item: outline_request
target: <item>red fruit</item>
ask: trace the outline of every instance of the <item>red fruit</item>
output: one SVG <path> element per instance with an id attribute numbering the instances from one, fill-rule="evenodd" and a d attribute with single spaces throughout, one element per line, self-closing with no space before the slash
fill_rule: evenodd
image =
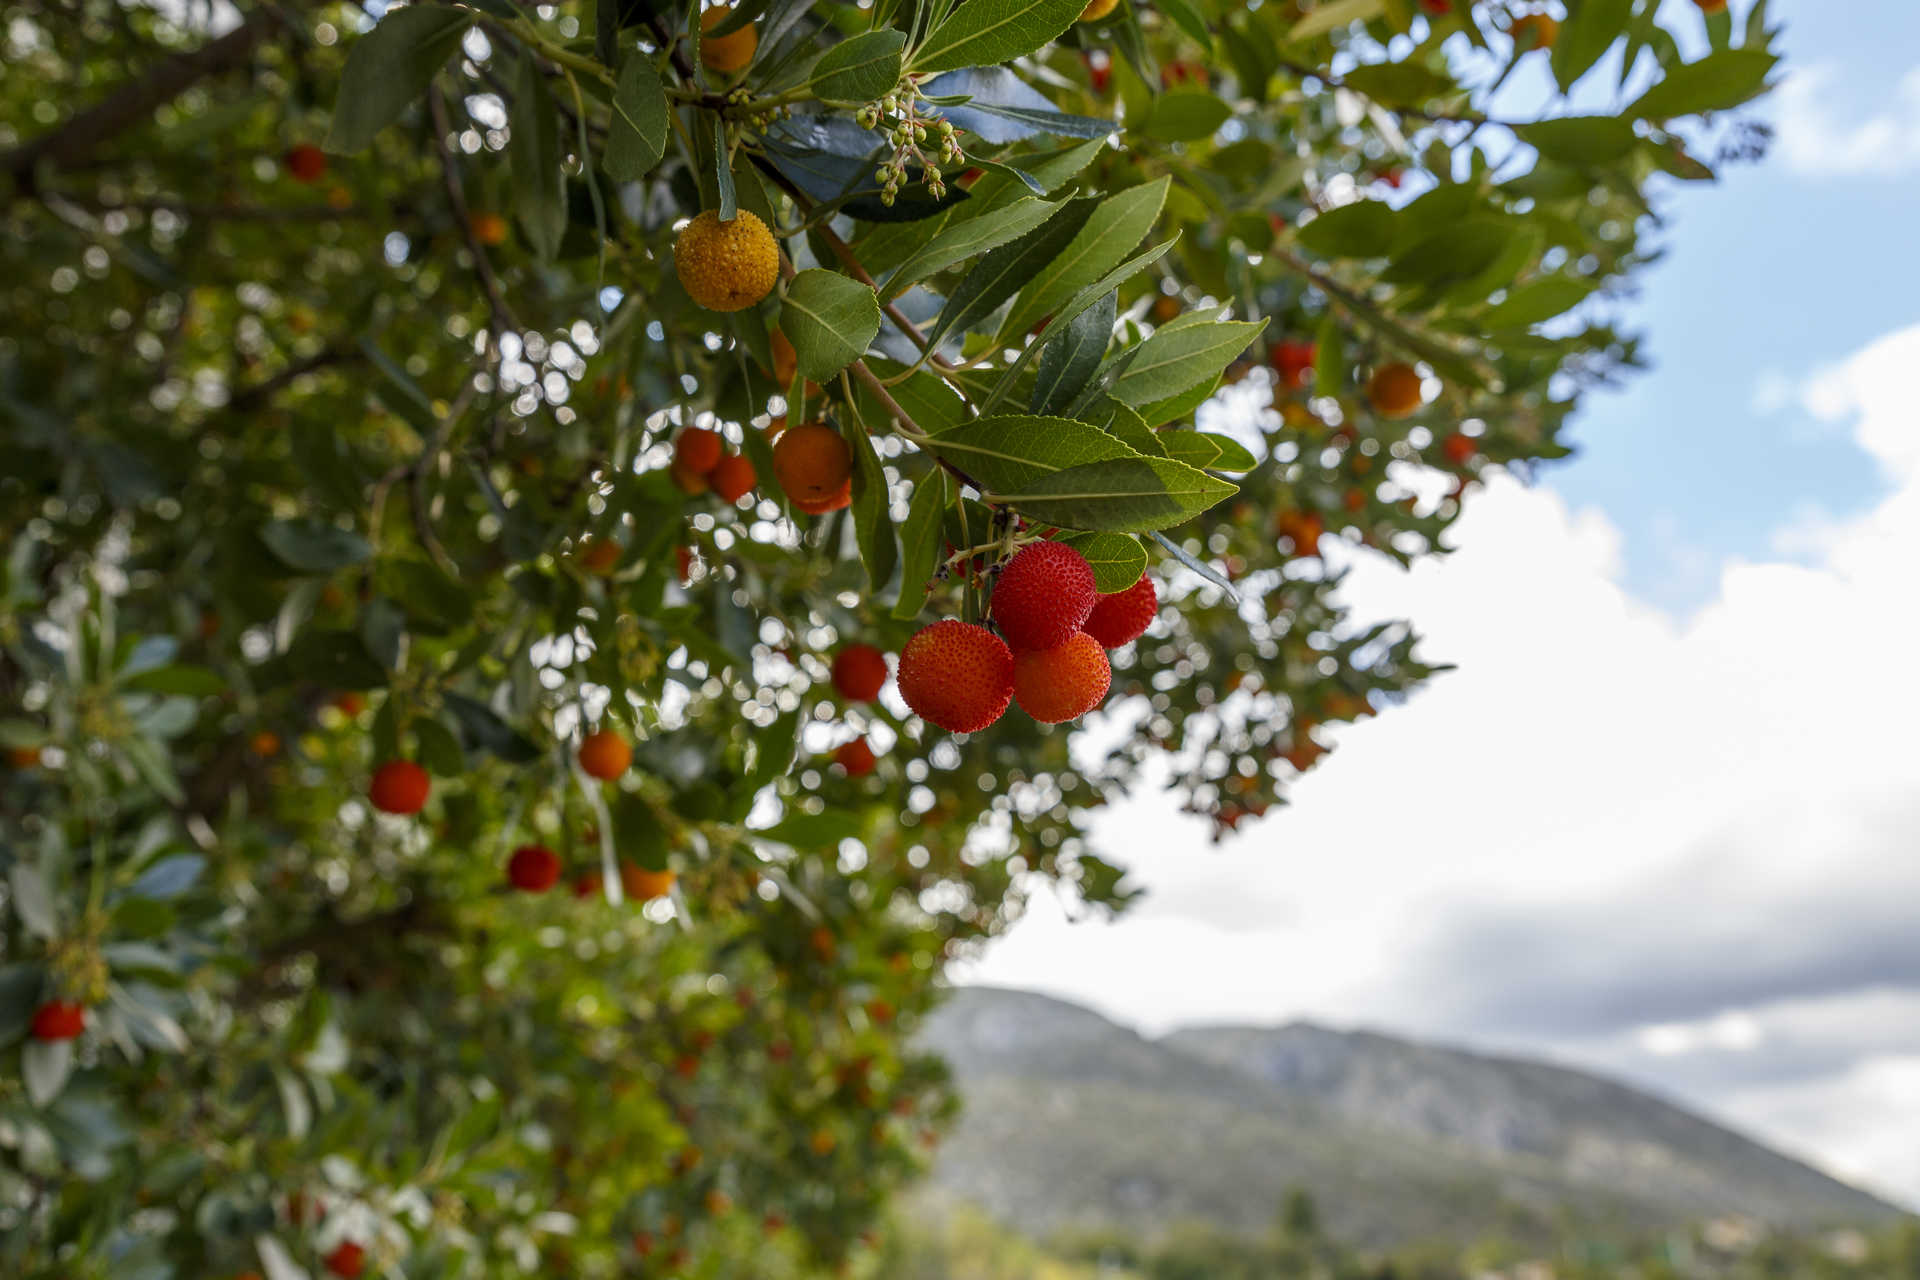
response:
<path id="1" fill-rule="evenodd" d="M 1382 173 L 1379 179 L 1391 189 L 1398 189 L 1402 186 L 1403 176 L 1402 170 L 1396 167 Z"/>
<path id="2" fill-rule="evenodd" d="M 689 581 L 694 560 L 694 556 L 691 548 L 683 544 L 676 548 L 676 560 L 678 579 L 682 586 Z"/>
<path id="3" fill-rule="evenodd" d="M 561 869 L 560 860 L 553 850 L 541 845 L 527 845 L 515 849 L 508 863 L 508 879 L 515 888 L 525 892 L 544 893 L 557 883 Z"/>
<path id="4" fill-rule="evenodd" d="M 870 701 L 877 697 L 885 683 L 888 673 L 885 655 L 876 646 L 854 643 L 843 648 L 834 657 L 831 667 L 831 679 L 836 692 L 848 701 Z"/>
<path id="5" fill-rule="evenodd" d="M 992 596 L 992 617 L 1013 650 L 1055 648 L 1080 631 L 1098 598 L 1093 571 L 1079 551 L 1063 544 L 1044 541 L 1031 544 L 1015 555 L 1001 571 Z"/>
<path id="6" fill-rule="evenodd" d="M 575 897 L 581 899 L 602 895 L 604 891 L 604 874 L 597 870 L 581 872 L 572 882 L 572 890 Z"/>
<path id="7" fill-rule="evenodd" d="M 1056 648 L 1023 651 L 1014 658 L 1014 696 L 1021 708 L 1036 720 L 1051 724 L 1072 720 L 1101 705 L 1111 684 L 1111 669 L 1105 651 L 1093 636 L 1080 632 Z"/>
<path id="8" fill-rule="evenodd" d="M 1442 441 L 1441 448 L 1446 459 L 1455 466 L 1463 466 L 1471 460 L 1476 451 L 1476 444 L 1472 438 L 1456 433 L 1448 436 Z"/>
<path id="9" fill-rule="evenodd" d="M 920 630 L 901 648 L 896 679 L 900 694 L 914 712 L 929 723 L 955 733 L 974 733 L 994 723 L 1005 711 L 1013 695 L 1013 655 L 1002 640 L 984 627 L 948 618 Z"/>
<path id="10" fill-rule="evenodd" d="M 1106 649 L 1117 648 L 1139 637 L 1153 620 L 1157 610 L 1157 592 L 1151 579 L 1145 573 L 1136 583 L 1122 591 L 1099 597 L 1082 629 Z"/>
<path id="11" fill-rule="evenodd" d="M 874 753 L 866 740 L 862 737 L 840 745 L 834 752 L 834 759 L 846 772 L 851 779 L 865 776 L 873 771 L 876 762 Z"/>
<path id="12" fill-rule="evenodd" d="M 1452 0 L 1421 0 L 1421 6 L 1428 14 L 1436 16 L 1444 16 L 1451 12 L 1452 6 Z"/>
<path id="13" fill-rule="evenodd" d="M 827 496 L 819 498 L 792 497 L 791 501 L 796 510 L 808 515 L 821 515 L 850 506 L 851 481 L 849 477 L 836 491 Z"/>
<path id="14" fill-rule="evenodd" d="M 407 760 L 395 760 L 382 763 L 373 773 L 369 789 L 369 798 L 375 808 L 389 814 L 408 815 L 418 813 L 426 803 L 430 788 L 430 778 L 426 770 L 417 764 Z"/>
<path id="15" fill-rule="evenodd" d="M 1289 388 L 1298 389 L 1304 386 L 1317 358 L 1317 345 L 1314 341 L 1292 340 L 1283 340 L 1271 345 L 1269 351 L 1270 362 L 1280 377 L 1282 384 Z"/>
<path id="16" fill-rule="evenodd" d="M 360 693 L 348 691 L 338 694 L 333 700 L 333 705 L 345 716 L 349 718 L 357 717 L 366 707 L 366 699 Z"/>
<path id="17" fill-rule="evenodd" d="M 724 456 L 714 467 L 709 476 L 712 491 L 725 502 L 731 504 L 736 502 L 754 488 L 757 481 L 757 473 L 752 462 L 742 455 Z"/>
<path id="18" fill-rule="evenodd" d="M 583 771 L 597 779 L 609 781 L 620 777 L 631 764 L 632 748 L 622 737 L 612 731 L 602 730 L 587 734 L 579 748 L 578 759 Z"/>
<path id="19" fill-rule="evenodd" d="M 362 1274 L 365 1264 L 365 1251 L 361 1245 L 351 1241 L 343 1241 L 325 1256 L 324 1262 L 328 1269 L 345 1280 L 355 1280 Z"/>
<path id="20" fill-rule="evenodd" d="M 290 176 L 303 183 L 316 183 L 326 173 L 328 162 L 325 154 L 317 145 L 302 143 L 290 148 L 285 156 L 285 163 Z"/>
<path id="21" fill-rule="evenodd" d="M 723 456 L 723 441 L 718 434 L 705 428 L 690 427 L 682 431 L 675 444 L 675 465 L 685 472 L 697 475 L 705 475 L 713 470 Z"/>
<path id="22" fill-rule="evenodd" d="M 62 1041 L 74 1039 L 83 1032 L 85 1024 L 85 1008 L 79 1004 L 55 1000 L 41 1005 L 34 1013 L 31 1024 L 31 1034 L 34 1039 L 45 1041 Z"/>

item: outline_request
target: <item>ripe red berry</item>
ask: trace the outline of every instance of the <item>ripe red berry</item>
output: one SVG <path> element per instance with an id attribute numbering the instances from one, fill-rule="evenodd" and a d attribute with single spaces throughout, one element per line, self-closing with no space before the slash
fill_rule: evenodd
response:
<path id="1" fill-rule="evenodd" d="M 1297 389 L 1304 386 L 1317 358 L 1317 344 L 1312 341 L 1287 339 L 1272 344 L 1269 350 L 1270 364 L 1280 376 L 1281 384 L 1289 388 Z"/>
<path id="2" fill-rule="evenodd" d="M 594 778 L 607 781 L 620 777 L 631 764 L 632 747 L 618 734 L 608 730 L 601 730 L 586 735 L 579 748 L 578 757 L 582 770 Z"/>
<path id="3" fill-rule="evenodd" d="M 345 1280 L 356 1280 L 362 1274 L 365 1264 L 365 1250 L 360 1244 L 350 1241 L 343 1241 L 327 1254 L 323 1260 L 328 1269 Z"/>
<path id="4" fill-rule="evenodd" d="M 1030 544 L 1014 556 L 1001 571 L 992 596 L 992 617 L 1014 650 L 1055 648 L 1080 631 L 1098 598 L 1092 569 L 1079 551 L 1060 543 L 1044 541 Z"/>
<path id="5" fill-rule="evenodd" d="M 560 860 L 553 850 L 541 845 L 528 845 L 517 848 L 511 855 L 508 866 L 508 878 L 513 887 L 525 892 L 544 893 L 557 883 L 561 869 Z"/>
<path id="6" fill-rule="evenodd" d="M 757 482 L 757 472 L 752 462 L 742 455 L 735 454 L 723 457 L 714 467 L 708 478 L 713 492 L 724 502 L 732 504 L 752 490 Z"/>
<path id="7" fill-rule="evenodd" d="M 290 148 L 285 156 L 285 163 L 289 174 L 298 181 L 310 184 L 318 181 L 326 173 L 328 162 L 325 153 L 318 147 L 309 143 L 301 143 Z"/>
<path id="8" fill-rule="evenodd" d="M 31 1025 L 31 1034 L 34 1039 L 45 1041 L 62 1041 L 74 1039 L 83 1032 L 85 1024 L 85 1008 L 77 1003 L 55 1000 L 41 1005 L 34 1013 Z"/>
<path id="9" fill-rule="evenodd" d="M 675 443 L 675 465 L 687 472 L 698 475 L 705 475 L 713 470 L 723 456 L 723 441 L 717 433 L 702 427 L 690 427 L 682 431 Z"/>
<path id="10" fill-rule="evenodd" d="M 430 788 L 430 778 L 426 770 L 414 762 L 403 760 L 386 761 L 375 769 L 369 789 L 369 798 L 375 808 L 390 814 L 407 815 L 418 813 L 426 803 Z"/>
<path id="11" fill-rule="evenodd" d="M 925 721 L 952 732 L 973 733 L 990 726 L 1004 713 L 1013 695 L 1013 655 L 1002 640 L 983 627 L 948 618 L 920 630 L 901 649 L 896 679 L 900 693 L 911 709 Z"/>
<path id="12" fill-rule="evenodd" d="M 1105 652 L 1095 638 L 1081 631 L 1056 648 L 1018 652 L 1014 661 L 1014 696 L 1020 707 L 1036 720 L 1051 724 L 1072 720 L 1101 705 L 1111 684 L 1111 668 Z"/>
<path id="13" fill-rule="evenodd" d="M 1136 583 L 1122 591 L 1099 597 L 1083 628 L 1090 635 L 1105 649 L 1116 649 L 1140 636 L 1154 619 L 1157 609 L 1157 593 L 1152 579 L 1144 574 Z"/>
<path id="14" fill-rule="evenodd" d="M 886 681 L 888 672 L 885 656 L 879 648 L 866 644 L 852 644 L 843 648 L 834 656 L 831 666 L 831 679 L 836 692 L 847 701 L 870 701 L 878 696 Z"/>
<path id="15" fill-rule="evenodd" d="M 1441 445 L 1442 451 L 1447 460 L 1455 466 L 1463 466 L 1470 462 L 1476 451 L 1476 442 L 1470 437 L 1455 433 L 1444 438 Z"/>
<path id="16" fill-rule="evenodd" d="M 870 774 L 875 767 L 876 759 L 871 747 L 863 737 L 840 745 L 834 752 L 834 759 L 845 771 L 850 778 L 858 778 Z"/>

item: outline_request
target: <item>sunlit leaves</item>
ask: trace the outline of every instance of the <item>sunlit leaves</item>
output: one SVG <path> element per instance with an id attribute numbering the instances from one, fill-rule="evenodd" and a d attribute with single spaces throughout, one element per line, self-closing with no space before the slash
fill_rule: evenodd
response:
<path id="1" fill-rule="evenodd" d="M 1085 0 L 972 0 L 956 8 L 929 36 L 912 58 L 912 71 L 925 73 L 996 64 L 1033 52 L 1065 31 L 1085 8 Z"/>
<path id="2" fill-rule="evenodd" d="M 813 381 L 826 381 L 861 356 L 879 331 L 881 308 L 872 288 L 839 274 L 822 269 L 812 269 L 798 273 L 787 287 L 782 304 L 781 329 L 795 349 L 799 371 Z"/>
<path id="3" fill-rule="evenodd" d="M 900 77 L 902 54 L 906 41 L 906 32 L 890 29 L 863 32 L 834 46 L 815 63 L 811 81 L 814 92 L 821 100 L 858 104 L 875 100 L 893 89 Z"/>
<path id="4" fill-rule="evenodd" d="M 411 4 L 391 11 L 354 45 L 342 75 L 327 142 L 328 149 L 346 154 L 364 149 L 418 97 L 457 49 L 472 20 L 472 13 L 458 8 Z"/>
<path id="5" fill-rule="evenodd" d="M 670 136 L 669 110 L 661 78 L 649 58 L 636 52 L 624 61 L 611 103 L 608 135 L 603 158 L 608 174 L 620 181 L 635 181 L 645 176 L 663 158 Z"/>

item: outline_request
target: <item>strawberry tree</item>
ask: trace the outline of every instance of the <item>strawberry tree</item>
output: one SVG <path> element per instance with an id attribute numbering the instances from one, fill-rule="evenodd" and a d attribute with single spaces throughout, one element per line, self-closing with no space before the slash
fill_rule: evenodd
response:
<path id="1" fill-rule="evenodd" d="M 1355 555 L 1429 556 L 1483 474 L 1556 458 L 1579 395 L 1638 362 L 1619 301 L 1656 248 L 1660 195 L 1764 141 L 1739 114 L 1775 66 L 1764 2 L 1680 10 L 1648 0 L 1266 0 L 940 0 L 406 4 L 62 5 L 12 0 L 0 25 L 0 532 L 0 1271 L 22 1277 L 810 1275 L 872 1268 L 876 1216 L 955 1114 L 940 1068 L 911 1047 L 945 964 L 1003 930 L 1035 892 L 1117 910 L 1131 893 L 1087 837 L 1089 812 L 1135 785 L 1162 784 L 1217 835 L 1261 815 L 1335 744 L 1338 725 L 1385 709 L 1431 673 L 1408 624 L 1358 625 L 1338 594 Z"/>

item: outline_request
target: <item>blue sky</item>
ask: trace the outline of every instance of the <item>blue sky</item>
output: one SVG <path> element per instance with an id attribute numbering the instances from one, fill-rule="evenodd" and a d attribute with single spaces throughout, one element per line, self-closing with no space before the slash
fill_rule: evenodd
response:
<path id="1" fill-rule="evenodd" d="M 1878 115 L 1905 127 L 1907 154 L 1896 172 L 1815 173 L 1780 140 L 1763 164 L 1726 166 L 1712 188 L 1670 186 L 1666 200 L 1668 256 L 1648 273 L 1634 316 L 1654 366 L 1619 392 L 1593 395 L 1573 423 L 1579 458 L 1542 478 L 1576 505 L 1599 505 L 1625 533 L 1626 586 L 1669 609 L 1689 610 L 1711 590 L 1720 561 L 1766 556 L 1775 531 L 1816 507 L 1836 516 L 1855 512 L 1882 492 L 1883 480 L 1867 457 L 1842 436 L 1812 428 L 1797 405 L 1756 409 L 1756 393 L 1783 380 L 1794 383 L 1920 315 L 1920 255 L 1913 247 L 1920 197 L 1920 162 L 1912 152 L 1920 129 L 1920 101 L 1899 102 L 1899 81 L 1920 65 L 1920 5 L 1910 0 L 1775 0 L 1770 11 L 1785 27 L 1784 48 L 1790 73 L 1815 78 L 1813 101 L 1844 127 Z M 1768 104 L 1763 114 L 1778 124 L 1807 101 L 1797 93 Z"/>

